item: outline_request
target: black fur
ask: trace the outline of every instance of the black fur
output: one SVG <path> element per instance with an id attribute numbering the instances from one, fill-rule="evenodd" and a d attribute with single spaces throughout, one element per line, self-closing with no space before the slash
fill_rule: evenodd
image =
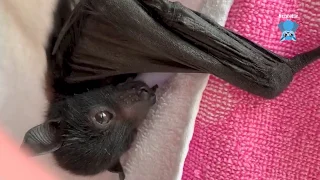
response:
<path id="1" fill-rule="evenodd" d="M 149 88 L 144 82 L 138 81 L 126 81 L 115 86 L 111 85 L 84 93 L 72 96 L 50 104 L 47 121 L 30 129 L 26 134 L 24 139 L 23 146 L 27 146 L 37 155 L 52 152 L 56 161 L 59 166 L 73 174 L 85 176 L 95 175 L 107 170 L 119 173 L 120 180 L 123 180 L 125 176 L 120 162 L 120 158 L 130 147 L 137 133 L 137 129 L 148 113 L 150 108 L 156 101 L 155 88 Z M 105 116 L 100 116 L 102 111 Z"/>
<path id="2" fill-rule="evenodd" d="M 53 153 L 58 164 L 63 168 L 77 175 L 94 175 L 108 169 L 113 172 L 120 171 L 115 166 L 119 166 L 119 159 L 122 154 L 128 150 L 136 134 L 138 126 L 148 113 L 149 109 L 155 102 L 155 96 L 153 90 L 149 89 L 149 95 L 139 95 L 141 87 L 149 88 L 144 83 L 132 81 L 124 83 L 117 86 L 110 86 L 97 90 L 91 91 L 87 93 L 78 95 L 68 99 L 57 107 L 53 105 L 50 111 L 55 113 L 50 114 L 49 120 L 59 117 L 61 119 L 60 126 L 62 140 L 63 144 L 58 150 Z M 90 119 L 89 113 L 93 108 L 107 107 L 111 109 L 115 112 L 116 116 L 112 123 L 107 127 L 102 129 L 97 127 Z"/>

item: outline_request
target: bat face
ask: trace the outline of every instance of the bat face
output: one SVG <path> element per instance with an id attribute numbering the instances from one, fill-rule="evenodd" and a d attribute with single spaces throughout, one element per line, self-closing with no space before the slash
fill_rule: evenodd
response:
<path id="1" fill-rule="evenodd" d="M 49 111 L 49 120 L 44 123 L 29 130 L 25 135 L 24 144 L 33 150 L 37 155 L 45 153 L 52 152 L 59 166 L 66 170 L 78 175 L 94 175 L 105 170 L 111 170 L 118 165 L 120 156 L 130 148 L 130 145 L 133 141 L 138 127 L 147 114 L 150 108 L 156 101 L 155 88 L 149 88 L 145 83 L 138 81 L 132 81 L 113 86 L 111 85 L 104 88 L 98 89 L 74 96 L 61 102 L 52 105 Z"/>

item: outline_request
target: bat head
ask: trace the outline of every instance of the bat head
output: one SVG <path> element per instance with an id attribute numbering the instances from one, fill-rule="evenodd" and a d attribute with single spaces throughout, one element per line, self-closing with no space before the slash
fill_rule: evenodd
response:
<path id="1" fill-rule="evenodd" d="M 280 41 L 289 40 L 291 40 L 296 41 L 296 37 L 295 33 L 298 27 L 298 24 L 297 23 L 290 20 L 287 20 L 283 22 L 280 22 L 278 26 L 281 32 L 282 32 Z"/>
<path id="2" fill-rule="evenodd" d="M 49 110 L 48 120 L 42 124 L 32 128 L 26 133 L 23 144 L 29 148 L 37 155 L 52 152 L 59 166 L 77 175 L 94 175 L 106 170 L 111 170 L 118 166 L 120 156 L 129 149 L 133 141 L 139 125 L 146 116 L 150 108 L 156 102 L 155 88 L 149 88 L 145 83 L 138 81 L 130 81 L 114 86 L 111 85 L 104 88 L 99 89 L 80 94 L 60 102 L 53 104 Z"/>

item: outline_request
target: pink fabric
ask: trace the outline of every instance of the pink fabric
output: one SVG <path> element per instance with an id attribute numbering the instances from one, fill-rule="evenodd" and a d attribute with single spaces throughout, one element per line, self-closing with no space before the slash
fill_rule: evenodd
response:
<path id="1" fill-rule="evenodd" d="M 236 180 L 240 179 L 249 180 L 263 179 L 274 180 L 289 180 L 300 179 L 307 180 L 320 179 L 320 61 L 317 61 L 297 74 L 289 88 L 279 97 L 274 100 L 267 100 L 251 95 L 228 84 L 212 76 L 204 93 L 199 113 L 196 122 L 194 134 L 184 168 L 183 180 Z M 320 0 L 235 0 L 229 15 L 226 27 L 233 30 L 276 53 L 289 57 L 316 47 L 320 45 Z M 280 21 L 279 14 L 297 14 L 299 19 L 291 19 L 298 23 L 299 27 L 296 34 L 297 42 L 280 42 L 280 32 L 277 26 Z"/>

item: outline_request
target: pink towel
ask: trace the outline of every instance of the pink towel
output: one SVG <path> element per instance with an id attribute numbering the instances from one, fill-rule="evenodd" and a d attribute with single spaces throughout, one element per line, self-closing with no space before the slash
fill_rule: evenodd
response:
<path id="1" fill-rule="evenodd" d="M 202 103 L 196 121 L 194 135 L 190 145 L 190 149 L 184 167 L 183 180 L 236 180 L 240 179 L 249 180 L 263 179 L 274 180 L 309 180 L 320 179 L 320 60 L 307 67 L 297 74 L 288 89 L 279 97 L 273 100 L 267 100 L 254 96 L 236 88 L 221 80 L 212 76 L 203 95 Z M 248 38 L 274 52 L 287 57 L 291 57 L 301 52 L 309 50 L 320 45 L 320 0 L 235 0 L 228 17 L 226 27 Z M 279 14 L 296 14 L 298 18 L 288 18 L 300 24 L 296 33 L 297 42 L 290 41 L 280 42 L 281 33 L 278 28 L 279 22 L 286 19 L 279 19 Z"/>

